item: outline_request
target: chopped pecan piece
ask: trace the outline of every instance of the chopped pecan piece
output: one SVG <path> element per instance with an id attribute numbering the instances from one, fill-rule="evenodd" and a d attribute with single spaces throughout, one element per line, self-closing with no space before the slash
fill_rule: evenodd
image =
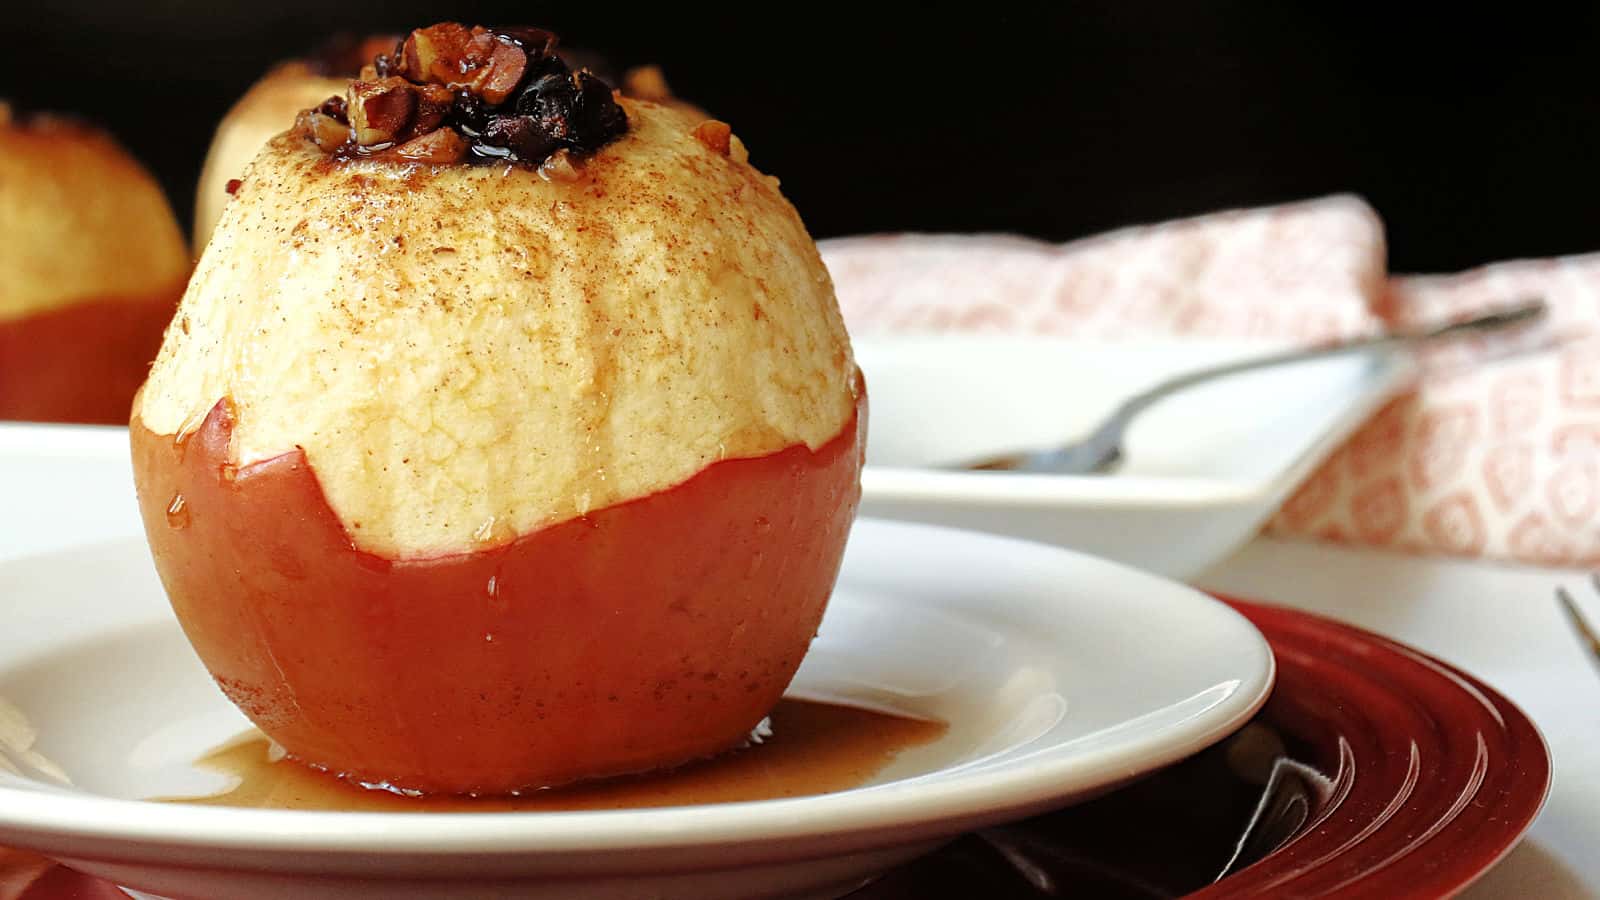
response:
<path id="1" fill-rule="evenodd" d="M 392 142 L 407 129 L 416 110 L 418 95 L 416 87 L 399 77 L 393 76 L 375 82 L 355 81 L 349 87 L 348 116 L 358 144 L 367 147 Z"/>
<path id="2" fill-rule="evenodd" d="M 417 105 L 411 125 L 410 134 L 415 136 L 428 134 L 441 126 L 455 104 L 455 94 L 442 85 L 428 84 L 419 87 Z"/>
<path id="3" fill-rule="evenodd" d="M 548 181 L 568 183 L 576 181 L 580 177 L 581 173 L 572 160 L 569 151 L 565 149 L 560 149 L 551 154 L 539 165 L 538 170 L 539 175 Z"/>
<path id="4" fill-rule="evenodd" d="M 458 162 L 466 156 L 468 149 L 467 141 L 452 129 L 440 128 L 393 148 L 395 155 L 406 160 L 431 164 L 448 164 Z"/>
<path id="5" fill-rule="evenodd" d="M 402 49 L 403 74 L 412 81 L 449 84 L 463 74 L 461 66 L 473 33 L 460 23 L 447 22 L 414 31 L 405 39 Z"/>
<path id="6" fill-rule="evenodd" d="M 503 103 L 521 80 L 528 67 L 530 51 L 509 36 L 501 36 L 482 27 L 468 29 L 456 23 L 444 23 L 412 32 L 402 47 L 403 73 L 413 81 L 441 84 L 455 90 L 467 90 L 479 95 L 491 106 Z"/>
<path id="7" fill-rule="evenodd" d="M 520 47 L 508 41 L 496 40 L 488 65 L 484 70 L 477 92 L 489 103 L 497 106 L 506 100 L 522 78 L 528 64 L 528 56 Z"/>
<path id="8" fill-rule="evenodd" d="M 326 153 L 334 153 L 344 148 L 351 138 L 351 128 L 326 114 L 312 110 L 305 110 L 300 113 L 296 125 L 297 130 L 304 134 Z"/>
<path id="9" fill-rule="evenodd" d="M 732 135 L 730 126 L 723 122 L 714 119 L 704 121 L 694 128 L 692 134 L 701 143 L 714 152 L 727 157 L 730 153 L 730 139 Z"/>

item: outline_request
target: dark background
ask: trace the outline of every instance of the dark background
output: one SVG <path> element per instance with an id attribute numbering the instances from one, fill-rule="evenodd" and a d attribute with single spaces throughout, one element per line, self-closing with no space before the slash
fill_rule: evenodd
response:
<path id="1" fill-rule="evenodd" d="M 621 63 L 661 63 L 677 91 L 734 125 L 760 167 L 778 176 L 817 237 L 880 230 L 1005 230 L 1064 240 L 1131 223 L 1344 191 L 1365 195 L 1388 222 L 1393 269 L 1442 272 L 1503 258 L 1600 250 L 1600 15 L 1497 3 L 1475 13 L 1462 4 L 1409 13 L 1332 4 L 1079 2 L 1034 6 L 991 4 L 902 7 L 778 4 L 734 6 L 433 2 L 344 3 L 291 0 L 219 3 L 185 0 L 143 4 L 66 0 L 7 15 L 0 89 L 25 109 L 68 109 L 109 127 L 158 174 L 185 219 L 210 131 L 226 108 L 272 61 L 306 51 L 332 30 L 399 30 L 445 18 L 554 26 L 568 43 L 607 51 Z"/>

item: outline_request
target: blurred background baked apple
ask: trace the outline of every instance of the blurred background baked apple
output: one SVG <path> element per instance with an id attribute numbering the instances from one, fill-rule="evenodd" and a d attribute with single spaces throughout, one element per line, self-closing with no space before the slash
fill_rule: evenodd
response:
<path id="1" fill-rule="evenodd" d="M 390 51 L 399 39 L 392 35 L 377 35 L 362 40 L 335 39 L 308 57 L 280 63 L 260 78 L 236 101 L 218 125 L 205 157 L 196 191 L 192 241 L 197 255 L 210 235 L 229 196 L 228 184 L 237 178 L 266 141 L 287 128 L 299 111 L 316 105 L 332 95 L 341 94 L 350 80 L 379 53 Z"/>
<path id="2" fill-rule="evenodd" d="M 425 792 L 496 793 L 679 764 L 739 745 L 784 692 L 820 622 L 859 497 L 866 400 L 828 275 L 800 218 L 727 127 L 654 102 L 615 97 L 609 85 L 554 55 L 546 32 L 439 26 L 417 32 L 342 96 L 306 113 L 251 161 L 210 239 L 131 420 L 140 508 L 161 577 L 188 636 L 226 694 L 294 757 L 357 781 Z"/>
<path id="3" fill-rule="evenodd" d="M 105 134 L 80 122 L 49 115 L 21 116 L 0 103 L 0 391 L 0 419 L 119 424 L 127 421 L 131 399 L 149 369 L 188 273 L 190 261 L 179 227 L 158 186 L 144 169 Z"/>

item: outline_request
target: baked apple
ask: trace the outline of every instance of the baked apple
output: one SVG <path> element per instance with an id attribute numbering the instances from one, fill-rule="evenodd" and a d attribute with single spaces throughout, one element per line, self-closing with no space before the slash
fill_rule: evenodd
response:
<path id="1" fill-rule="evenodd" d="M 336 40 L 309 57 L 283 62 L 267 72 L 239 98 L 217 126 L 203 165 L 196 192 L 193 240 L 195 251 L 201 250 L 213 230 L 230 193 L 229 187 L 267 140 L 285 130 L 299 111 L 318 104 L 329 96 L 343 92 L 352 77 L 377 54 L 392 49 L 398 40 L 392 36 L 375 36 L 359 42 Z"/>
<path id="2" fill-rule="evenodd" d="M 308 57 L 281 63 L 252 85 L 223 118 L 214 135 L 197 186 L 193 239 L 195 251 L 200 251 L 211 234 L 230 195 L 229 186 L 268 140 L 286 129 L 300 110 L 317 105 L 329 96 L 343 92 L 350 79 L 362 75 L 361 70 L 379 54 L 391 51 L 400 41 L 392 35 L 378 35 L 355 41 L 339 38 Z M 668 105 L 701 119 L 708 118 L 704 112 L 674 96 L 660 68 L 649 64 L 624 71 L 619 86 L 624 95 Z M 572 66 L 587 65 L 604 76 L 602 61 L 594 54 L 559 47 L 557 52 Z"/>
<path id="3" fill-rule="evenodd" d="M 252 160 L 205 250 L 130 420 L 139 503 L 158 570 L 186 634 L 226 695 L 293 757 L 360 782 L 419 792 L 498 793 L 681 764 L 740 745 L 785 690 L 821 620 L 859 497 L 866 401 L 828 275 L 799 217 L 723 123 L 704 122 L 661 104 L 620 97 L 589 71 L 568 69 L 545 31 L 439 25 L 417 31 L 344 94 L 306 112 Z"/>
<path id="4" fill-rule="evenodd" d="M 189 259 L 177 224 L 156 182 L 107 135 L 80 123 L 52 116 L 15 117 L 0 103 L 0 246 L 4 247 L 0 269 L 0 419 L 121 424 L 127 420 L 131 399 L 149 369 L 188 273 Z"/>

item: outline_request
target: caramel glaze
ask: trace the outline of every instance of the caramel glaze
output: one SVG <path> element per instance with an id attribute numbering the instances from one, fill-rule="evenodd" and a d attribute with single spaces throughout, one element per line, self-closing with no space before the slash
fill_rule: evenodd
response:
<path id="1" fill-rule="evenodd" d="M 145 378 L 161 344 L 163 332 L 172 317 L 184 285 L 180 283 L 146 297 L 83 300 L 50 310 L 0 321 L 0 419 L 95 424 L 126 424 L 132 399 Z"/>
<path id="2" fill-rule="evenodd" d="M 771 713 L 771 734 L 758 743 L 697 763 L 655 774 L 596 781 L 509 797 L 408 796 L 390 791 L 364 788 L 274 753 L 268 739 L 256 732 L 206 755 L 198 765 L 237 778 L 235 786 L 215 795 L 166 801 L 246 808 L 382 812 L 485 812 L 625 809 L 766 800 L 831 793 L 865 784 L 906 749 L 934 742 L 946 732 L 946 724 L 834 704 L 785 699 Z"/>

